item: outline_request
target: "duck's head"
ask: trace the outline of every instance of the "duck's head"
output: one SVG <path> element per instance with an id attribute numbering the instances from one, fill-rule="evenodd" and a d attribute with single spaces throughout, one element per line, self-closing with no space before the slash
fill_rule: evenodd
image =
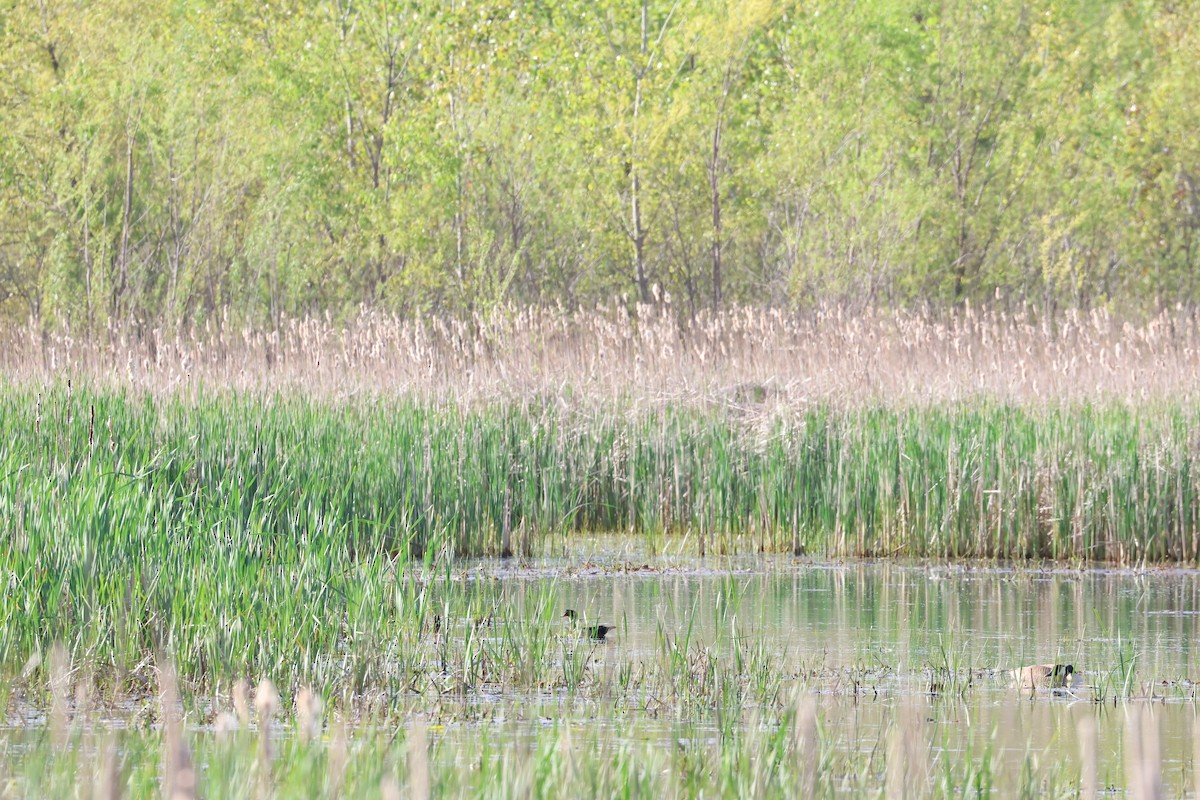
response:
<path id="1" fill-rule="evenodd" d="M 577 619 L 577 612 L 573 609 L 567 609 L 562 616 L 573 621 Z"/>

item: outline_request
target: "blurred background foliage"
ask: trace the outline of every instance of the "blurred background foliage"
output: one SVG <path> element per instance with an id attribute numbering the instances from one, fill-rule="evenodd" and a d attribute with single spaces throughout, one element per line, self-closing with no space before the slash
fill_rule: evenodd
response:
<path id="1" fill-rule="evenodd" d="M 466 315 L 509 304 L 580 306 L 620 298 L 649 303 L 667 292 L 681 315 L 733 303 L 792 308 L 831 302 L 858 308 L 947 308 L 970 302 L 1012 308 L 1104 307 L 1135 316 L 1200 301 L 1200 3 L 1137 0 L 794 2 L 750 0 L 550 0 L 469 2 L 10 0 L 0 9 L 0 320 L 92 335 L 114 326 L 150 322 L 183 330 L 215 319 L 267 328 L 292 315 L 353 316 L 365 307 L 407 314 Z"/>

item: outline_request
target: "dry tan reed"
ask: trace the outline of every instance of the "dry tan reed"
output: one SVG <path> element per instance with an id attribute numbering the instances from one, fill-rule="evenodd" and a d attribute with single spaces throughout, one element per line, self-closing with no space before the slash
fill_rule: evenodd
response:
<path id="1" fill-rule="evenodd" d="M 380 786 L 380 794 L 381 800 L 401 800 L 402 796 L 400 785 L 394 776 L 388 775 L 382 778 Z"/>
<path id="2" fill-rule="evenodd" d="M 332 738 L 328 753 L 328 763 L 326 777 L 326 795 L 332 800 L 340 796 L 345 777 L 346 767 L 349 759 L 347 722 L 343 717 L 339 717 L 336 723 L 332 723 Z"/>
<path id="3" fill-rule="evenodd" d="M 815 791 L 817 775 L 820 767 L 820 744 L 817 726 L 817 712 L 815 699 L 807 693 L 797 695 L 795 702 L 796 706 L 796 723 L 793 730 L 794 734 L 793 750 L 797 764 L 797 773 L 800 777 L 799 796 L 811 797 Z"/>
<path id="4" fill-rule="evenodd" d="M 1088 712 L 1079 717 L 1077 724 L 1077 729 L 1079 740 L 1081 764 L 1081 785 L 1080 794 L 1081 800 L 1095 800 L 1099 793 L 1098 764 L 1098 751 L 1097 728 L 1095 717 Z"/>
<path id="5" fill-rule="evenodd" d="M 322 717 L 323 705 L 321 697 L 306 687 L 302 687 L 297 693 L 295 704 L 295 715 L 298 737 L 301 742 L 307 743 L 319 737 L 322 729 Z"/>
<path id="6" fill-rule="evenodd" d="M 1192 773 L 1194 788 L 1197 797 L 1200 798 L 1200 720 L 1193 718 L 1192 725 L 1193 756 Z"/>
<path id="7" fill-rule="evenodd" d="M 184 737 L 184 726 L 176 673 L 174 667 L 168 663 L 164 663 L 158 670 L 159 683 L 160 716 L 163 726 L 163 781 L 164 797 L 168 800 L 193 800 L 197 795 L 197 777 L 192 758 Z"/>
<path id="8" fill-rule="evenodd" d="M 413 719 L 408 732 L 407 749 L 408 774 L 409 778 L 409 797 L 413 800 L 428 800 L 431 788 L 429 762 L 428 736 L 424 719 L 419 716 Z"/>
<path id="9" fill-rule="evenodd" d="M 106 737 L 102 750 L 102 754 L 98 760 L 94 796 L 96 800 L 121 800 L 122 794 L 122 780 L 119 751 L 115 737 L 110 733 Z"/>
<path id="10" fill-rule="evenodd" d="M 273 683 L 269 679 L 263 678 L 255 690 L 254 703 L 258 721 L 259 741 L 258 783 L 260 798 L 272 797 L 274 793 L 274 748 L 271 736 L 271 730 L 274 718 L 280 707 L 279 695 Z"/>
<path id="11" fill-rule="evenodd" d="M 900 800 L 925 796 L 930 783 L 927 735 L 924 724 L 925 716 L 920 709 L 906 704 L 898 710 L 888 737 L 885 786 L 887 800 Z"/>
<path id="12" fill-rule="evenodd" d="M 469 401 L 528 396 L 625 397 L 738 405 L 801 404 L 820 400 L 851 404 L 879 399 L 925 402 L 984 396 L 1010 400 L 1177 397 L 1200 395 L 1200 319 L 1178 309 L 1134 325 L 1102 311 L 1070 311 L 1051 319 L 970 309 L 937 317 L 909 313 L 846 315 L 835 309 L 794 313 L 738 307 L 682 322 L 668 305 L 569 312 L 557 309 L 511 309 L 467 320 L 403 319 L 364 310 L 358 318 L 341 325 L 317 318 L 287 320 L 275 331 L 258 331 L 213 323 L 200 330 L 172 331 L 149 327 L 108 331 L 90 340 L 28 328 L 0 333 L 0 368 L 14 379 L 39 381 L 72 376 L 155 391 L 186 390 L 203 386 L 253 390 L 283 389 L 339 395 L 374 392 L 456 398 Z"/>
<path id="13" fill-rule="evenodd" d="M 1130 797 L 1134 800 L 1160 800 L 1163 796 L 1162 764 L 1160 748 L 1158 720 L 1153 707 L 1146 705 L 1126 705 L 1126 733 L 1125 742 L 1127 777 Z"/>
<path id="14" fill-rule="evenodd" d="M 238 719 L 242 727 L 248 727 L 250 723 L 249 683 L 246 679 L 242 678 L 234 683 L 231 693 L 233 705 Z"/>
<path id="15" fill-rule="evenodd" d="M 69 733 L 69 708 L 68 699 L 70 687 L 70 661 L 65 647 L 59 642 L 54 642 L 51 647 L 49 657 L 49 668 L 51 704 L 48 720 L 52 740 L 58 748 L 65 747 Z"/>

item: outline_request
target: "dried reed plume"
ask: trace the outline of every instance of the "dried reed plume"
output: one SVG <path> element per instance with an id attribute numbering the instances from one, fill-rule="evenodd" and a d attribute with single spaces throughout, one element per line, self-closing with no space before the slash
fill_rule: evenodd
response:
<path id="1" fill-rule="evenodd" d="M 1080 716 L 1077 725 L 1079 739 L 1081 759 L 1081 800 L 1095 800 L 1099 793 L 1097 728 L 1095 717 L 1089 713 Z"/>
<path id="2" fill-rule="evenodd" d="M 249 727 L 251 721 L 250 716 L 249 683 L 244 677 L 235 682 L 231 690 L 232 700 L 237 717 L 242 727 Z"/>
<path id="3" fill-rule="evenodd" d="M 1144 705 L 1126 706 L 1127 723 L 1125 741 L 1127 776 L 1130 797 L 1134 800 L 1160 800 L 1163 796 L 1158 720 L 1152 708 Z"/>
<path id="4" fill-rule="evenodd" d="M 160 716 L 164 731 L 163 746 L 163 777 L 164 797 L 168 800 L 193 800 L 197 795 L 197 777 L 194 765 L 183 735 L 182 711 L 175 669 L 170 663 L 160 658 L 159 679 Z"/>
<path id="5" fill-rule="evenodd" d="M 99 760 L 94 793 L 95 800 L 121 800 L 122 792 L 122 781 L 119 752 L 115 737 L 110 734 L 106 736 Z"/>
<path id="6" fill-rule="evenodd" d="M 152 391 L 190 390 L 201 386 L 253 390 L 281 389 L 339 396 L 354 393 L 403 393 L 471 401 L 530 396 L 561 397 L 568 388 L 576 397 L 715 402 L 732 405 L 801 404 L 822 401 L 851 405 L 879 399 L 927 402 L 982 396 L 1017 402 L 1063 399 L 1193 397 L 1200 394 L 1200 320 L 1182 310 L 1166 311 L 1143 323 L 1126 322 L 1103 311 L 1069 311 L 1050 319 L 969 308 L 938 317 L 909 313 L 850 315 L 834 308 L 797 313 L 737 307 L 681 322 L 669 304 L 569 312 L 559 309 L 506 308 L 488 317 L 459 320 L 397 318 L 368 311 L 342 326 L 317 318 L 285 320 L 276 330 L 260 331 L 210 323 L 202 329 L 171 331 L 158 328 L 112 329 L 90 342 L 67 333 L 47 334 L 31 327 L 0 333 L 0 368 L 13 378 L 37 381 L 71 376 Z"/>
<path id="7" fill-rule="evenodd" d="M 240 727 L 237 716 L 229 711 L 221 711 L 214 720 L 213 725 L 214 734 L 217 740 L 222 742 L 230 740 L 232 736 Z"/>
<path id="8" fill-rule="evenodd" d="M 386 775 L 381 779 L 380 788 L 380 794 L 381 800 L 401 800 L 402 796 L 400 785 L 394 776 Z"/>
<path id="9" fill-rule="evenodd" d="M 338 718 L 336 723 L 331 723 L 332 731 L 332 739 L 328 753 L 326 783 L 327 797 L 334 798 L 340 796 L 344 779 L 349 756 L 348 751 L 348 738 L 349 734 L 345 718 Z"/>
<path id="10" fill-rule="evenodd" d="M 254 704 L 258 718 L 259 740 L 259 760 L 258 769 L 260 798 L 272 796 L 274 788 L 273 771 L 274 751 L 271 738 L 271 730 L 274 717 L 280 708 L 280 698 L 272 682 L 266 678 L 262 678 L 255 691 Z"/>
<path id="11" fill-rule="evenodd" d="M 408 732 L 407 747 L 407 752 L 409 783 L 409 797 L 413 800 L 427 800 L 430 796 L 430 778 L 427 733 L 424 719 L 418 716 L 414 718 Z"/>
<path id="12" fill-rule="evenodd" d="M 322 715 L 323 705 L 321 697 L 306 687 L 302 687 L 297 694 L 295 703 L 296 707 L 295 713 L 298 735 L 301 743 L 308 743 L 319 737 L 322 729 Z"/>
<path id="13" fill-rule="evenodd" d="M 809 797 L 814 795 L 821 757 L 817 723 L 816 700 L 810 695 L 803 693 L 798 695 L 795 704 L 795 721 L 793 731 L 793 743 L 796 772 L 800 776 L 798 796 Z"/>
<path id="14" fill-rule="evenodd" d="M 51 697 L 51 706 L 48 719 L 52 740 L 57 748 L 66 747 L 69 735 L 69 707 L 68 700 L 71 675 L 69 656 L 64 646 L 59 642 L 54 642 L 51 647 L 49 657 L 49 686 Z"/>
<path id="15" fill-rule="evenodd" d="M 925 796 L 931 779 L 928 761 L 928 743 L 924 723 L 925 716 L 916 708 L 906 704 L 896 713 L 888 739 L 886 759 L 886 797 L 890 800 L 899 800 Z"/>

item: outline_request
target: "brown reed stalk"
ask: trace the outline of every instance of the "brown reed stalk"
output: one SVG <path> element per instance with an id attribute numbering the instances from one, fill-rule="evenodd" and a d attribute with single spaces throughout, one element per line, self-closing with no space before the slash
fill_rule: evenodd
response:
<path id="1" fill-rule="evenodd" d="M 798 693 L 795 703 L 795 720 L 792 742 L 796 772 L 799 776 L 798 797 L 812 797 L 815 791 L 820 761 L 820 743 L 818 734 L 816 702 L 814 698 L 806 693 Z"/>
<path id="2" fill-rule="evenodd" d="M 298 738 L 302 743 L 307 744 L 315 740 L 319 739 L 322 727 L 322 716 L 323 704 L 320 696 L 306 687 L 302 687 L 297 693 L 295 704 L 296 708 L 295 713 Z"/>
<path id="3" fill-rule="evenodd" d="M 409 729 L 407 743 L 407 750 L 409 793 L 410 800 L 428 800 L 430 793 L 430 780 L 428 742 L 427 732 L 425 722 L 422 717 L 418 716 L 413 719 Z"/>
<path id="4" fill-rule="evenodd" d="M 930 780 L 926 731 L 923 722 L 925 718 L 918 709 L 906 704 L 896 712 L 888 737 L 886 761 L 885 796 L 890 800 L 905 800 L 923 796 L 927 790 Z"/>
<path id="5" fill-rule="evenodd" d="M 258 793 L 260 798 L 268 798 L 274 795 L 274 779 L 273 768 L 275 755 L 271 734 L 274 718 L 280 707 L 280 698 L 272 682 L 264 677 L 255 689 L 254 704 L 258 719 L 259 746 L 258 753 Z"/>
<path id="6" fill-rule="evenodd" d="M 105 740 L 100 752 L 98 773 L 93 796 L 98 800 L 121 800 L 123 788 L 118 747 L 115 739 L 111 734 L 106 736 Z"/>
<path id="7" fill-rule="evenodd" d="M 345 776 L 345 772 L 348 760 L 348 735 L 347 725 L 344 717 L 339 717 L 336 723 L 332 724 L 332 739 L 328 754 L 326 784 L 326 793 L 329 798 L 334 799 L 340 796 Z"/>
<path id="8" fill-rule="evenodd" d="M 197 774 L 183 734 L 182 712 L 175 669 L 166 659 L 160 658 L 159 679 L 160 718 L 163 725 L 163 791 L 165 800 L 194 800 L 197 795 Z"/>
<path id="9" fill-rule="evenodd" d="M 1130 797 L 1134 800 L 1161 800 L 1163 792 L 1158 720 L 1152 708 L 1146 705 L 1140 704 L 1133 707 L 1126 706 L 1126 733 L 1125 742 L 1127 777 Z"/>
<path id="10" fill-rule="evenodd" d="M 51 647 L 49 657 L 49 686 L 51 698 L 51 706 L 48 719 L 52 743 L 60 749 L 66 746 L 69 736 L 69 705 L 68 700 L 70 689 L 71 672 L 69 655 L 61 642 L 54 642 Z"/>
<path id="11" fill-rule="evenodd" d="M 1078 719 L 1077 730 L 1079 738 L 1081 765 L 1081 800 L 1095 800 L 1099 791 L 1097 725 L 1094 717 L 1090 714 L 1084 714 Z"/>
<path id="12" fill-rule="evenodd" d="M 242 727 L 249 727 L 251 721 L 250 714 L 249 683 L 244 677 L 236 681 L 233 686 L 231 692 L 233 705 L 238 719 Z"/>

